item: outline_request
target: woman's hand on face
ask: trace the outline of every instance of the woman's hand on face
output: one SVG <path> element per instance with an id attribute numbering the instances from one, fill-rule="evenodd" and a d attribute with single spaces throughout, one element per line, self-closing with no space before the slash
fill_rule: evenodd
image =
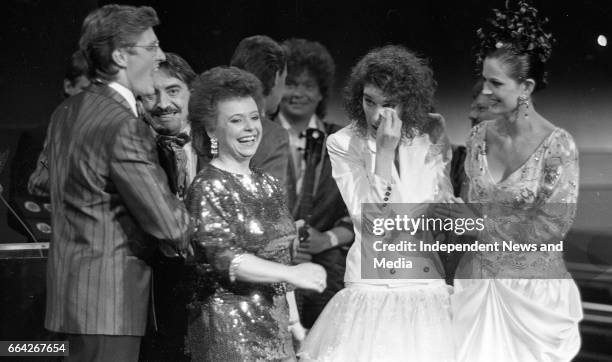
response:
<path id="1" fill-rule="evenodd" d="M 396 111 L 390 108 L 385 108 L 383 111 L 383 119 L 380 123 L 378 128 L 376 137 L 377 149 L 391 151 L 395 151 L 399 143 L 401 136 L 402 121 L 399 118 Z"/>
<path id="2" fill-rule="evenodd" d="M 290 274 L 287 279 L 287 282 L 293 284 L 296 288 L 301 289 L 313 290 L 321 293 L 326 287 L 326 272 L 324 268 L 317 264 L 307 262 L 289 267 L 290 269 Z"/>

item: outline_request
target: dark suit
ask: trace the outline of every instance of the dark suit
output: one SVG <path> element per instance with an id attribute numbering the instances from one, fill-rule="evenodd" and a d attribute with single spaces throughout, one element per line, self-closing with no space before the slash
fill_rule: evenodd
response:
<path id="1" fill-rule="evenodd" d="M 48 261 L 47 286 L 48 292 L 45 327 L 54 331 L 76 334 L 142 336 L 145 331 L 150 293 L 151 269 L 143 259 L 157 243 L 169 252 L 186 242 L 189 218 L 183 204 L 169 191 L 167 177 L 158 162 L 154 135 L 149 126 L 134 115 L 126 100 L 112 88 L 101 84 L 94 84 L 85 91 L 64 101 L 51 116 L 48 151 L 53 235 Z"/>
<path id="2" fill-rule="evenodd" d="M 251 160 L 250 166 L 258 168 L 270 174 L 279 180 L 282 186 L 287 184 L 287 178 L 288 164 L 290 155 L 289 146 L 289 138 L 286 130 L 279 124 L 264 117 L 262 119 L 262 137 L 257 151 Z"/>
<path id="3" fill-rule="evenodd" d="M 322 232 L 327 231 L 337 226 L 343 226 L 353 232 L 352 223 L 349 218 L 348 211 L 335 181 L 332 176 L 331 162 L 324 142 L 322 158 L 315 171 L 315 187 L 313 195 L 313 209 L 309 225 Z M 321 293 L 297 290 L 300 302 L 301 316 L 301 322 L 307 328 L 311 328 L 328 301 L 344 286 L 343 279 L 344 279 L 346 252 L 342 247 L 337 247 L 322 252 L 313 256 L 312 261 L 324 267 L 327 273 L 327 288 Z M 294 173 L 289 171 L 290 185 L 288 190 L 289 200 L 295 200 L 296 204 L 289 203 L 295 219 L 301 218 L 298 214 L 299 204 L 301 195 L 296 194 L 296 185 Z M 324 123 L 327 136 L 335 132 L 341 127 Z"/>

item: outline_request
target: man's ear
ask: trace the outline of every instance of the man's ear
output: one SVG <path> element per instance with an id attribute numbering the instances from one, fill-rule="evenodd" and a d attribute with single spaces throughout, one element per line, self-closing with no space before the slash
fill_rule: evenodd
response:
<path id="1" fill-rule="evenodd" d="M 65 93 L 69 95 L 73 95 L 73 93 L 72 93 L 74 88 L 72 85 L 71 81 L 68 79 L 64 78 L 63 82 L 63 86 L 64 92 Z"/>
<path id="2" fill-rule="evenodd" d="M 127 55 L 124 49 L 114 49 L 111 55 L 114 62 L 121 68 L 126 68 L 127 66 Z"/>

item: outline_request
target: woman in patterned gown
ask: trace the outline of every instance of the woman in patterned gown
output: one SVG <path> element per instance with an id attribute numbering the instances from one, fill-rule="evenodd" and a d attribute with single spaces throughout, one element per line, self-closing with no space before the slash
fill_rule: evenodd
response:
<path id="1" fill-rule="evenodd" d="M 192 240 L 195 255 L 197 288 L 195 318 L 190 318 L 186 347 L 194 361 L 278 361 L 295 360 L 290 329 L 290 311 L 294 321 L 298 320 L 292 289 L 296 287 L 319 291 L 325 288 L 325 272 L 320 266 L 310 263 L 291 266 L 291 249 L 296 236 L 295 226 L 285 203 L 284 194 L 277 180 L 260 170 L 249 168 L 249 162 L 259 144 L 262 135 L 261 118 L 262 91 L 260 81 L 251 74 L 234 67 L 216 67 L 200 75 L 194 82 L 189 105 L 189 116 L 196 145 L 203 144 L 200 140 L 209 136 L 213 159 L 201 169 L 190 188 L 186 202 L 191 213 L 194 232 Z"/>
<path id="2" fill-rule="evenodd" d="M 559 244 L 571 226 L 574 218 L 578 191 L 578 153 L 571 135 L 548 121 L 535 110 L 531 94 L 545 86 L 544 64 L 550 55 L 551 35 L 543 32 L 535 9 L 519 1 L 519 10 L 502 13 L 505 22 L 530 24 L 523 29 L 524 38 L 504 28 L 495 28 L 485 32 L 479 31 L 482 42 L 480 61 L 484 83 L 482 93 L 491 100 L 490 110 L 497 118 L 493 121 L 486 121 L 473 128 L 468 140 L 465 168 L 469 184 L 464 198 L 466 202 L 479 203 L 485 217 L 485 227 L 477 236 L 477 240 L 488 243 L 499 242 L 499 252 L 465 253 L 456 273 L 455 293 L 452 297 L 454 330 L 458 339 L 458 361 L 570 361 L 577 353 L 580 346 L 578 323 L 582 317 L 581 301 L 577 286 L 566 269 L 561 252 L 541 250 L 543 244 Z M 510 252 L 502 248 L 503 241 L 536 246 L 536 250 Z"/>

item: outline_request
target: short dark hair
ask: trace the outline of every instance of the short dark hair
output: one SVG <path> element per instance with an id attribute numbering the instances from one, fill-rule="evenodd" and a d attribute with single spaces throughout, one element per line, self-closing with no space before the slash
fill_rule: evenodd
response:
<path id="1" fill-rule="evenodd" d="M 419 57 L 413 52 L 402 46 L 396 45 L 388 45 L 373 50 L 360 59 L 351 72 L 345 91 L 345 107 L 352 120 L 356 122 L 357 129 L 362 136 L 366 135 L 368 127 L 362 103 L 364 86 L 370 84 L 380 89 L 386 97 L 391 99 L 401 105 L 402 135 L 411 136 L 431 132 L 434 125 L 429 119 L 428 113 L 433 111 L 434 100 L 433 98 L 436 84 L 433 78 L 433 72 L 426 60 Z"/>
<path id="2" fill-rule="evenodd" d="M 89 78 L 99 78 L 110 81 L 118 73 L 118 68 L 111 56 L 113 51 L 119 48 L 133 45 L 134 38 L 150 28 L 159 24 L 159 20 L 154 9 L 146 6 L 137 7 L 122 5 L 110 4 L 94 10 L 87 16 L 83 22 L 79 46 L 85 55 L 89 66 Z"/>
<path id="3" fill-rule="evenodd" d="M 264 96 L 268 96 L 274 85 L 275 77 L 277 73 L 282 73 L 286 65 L 286 58 L 283 48 L 275 41 L 269 37 L 264 35 L 256 35 L 242 39 L 233 53 L 230 65 L 247 71 L 258 77 L 262 84 Z"/>
<path id="4" fill-rule="evenodd" d="M 306 71 L 312 75 L 316 80 L 322 99 L 317 106 L 315 112 L 319 118 L 323 118 L 326 114 L 327 103 L 332 85 L 334 80 L 335 70 L 335 65 L 334 61 L 326 47 L 319 42 L 303 39 L 294 38 L 283 41 L 282 45 L 285 50 L 287 57 L 287 78 L 290 80 L 299 76 L 302 72 Z"/>
<path id="5" fill-rule="evenodd" d="M 195 78 L 196 74 L 191 67 L 187 61 L 175 53 L 165 52 L 166 59 L 159 64 L 159 69 L 164 71 L 170 76 L 179 79 L 183 82 L 189 87 Z"/>
<path id="6" fill-rule="evenodd" d="M 88 77 L 88 65 L 85 56 L 82 51 L 78 50 L 73 53 L 68 61 L 64 77 L 67 80 L 73 85 L 75 84 L 79 77 L 83 76 Z"/>
<path id="7" fill-rule="evenodd" d="M 261 81 L 254 75 L 236 67 L 221 66 L 212 68 L 196 77 L 191 86 L 191 94 L 188 107 L 189 119 L 194 139 L 194 146 L 200 155 L 209 155 L 209 141 L 206 131 L 214 131 L 216 126 L 219 102 L 231 99 L 252 97 L 256 103 L 259 111 L 263 115 L 263 98 Z"/>

